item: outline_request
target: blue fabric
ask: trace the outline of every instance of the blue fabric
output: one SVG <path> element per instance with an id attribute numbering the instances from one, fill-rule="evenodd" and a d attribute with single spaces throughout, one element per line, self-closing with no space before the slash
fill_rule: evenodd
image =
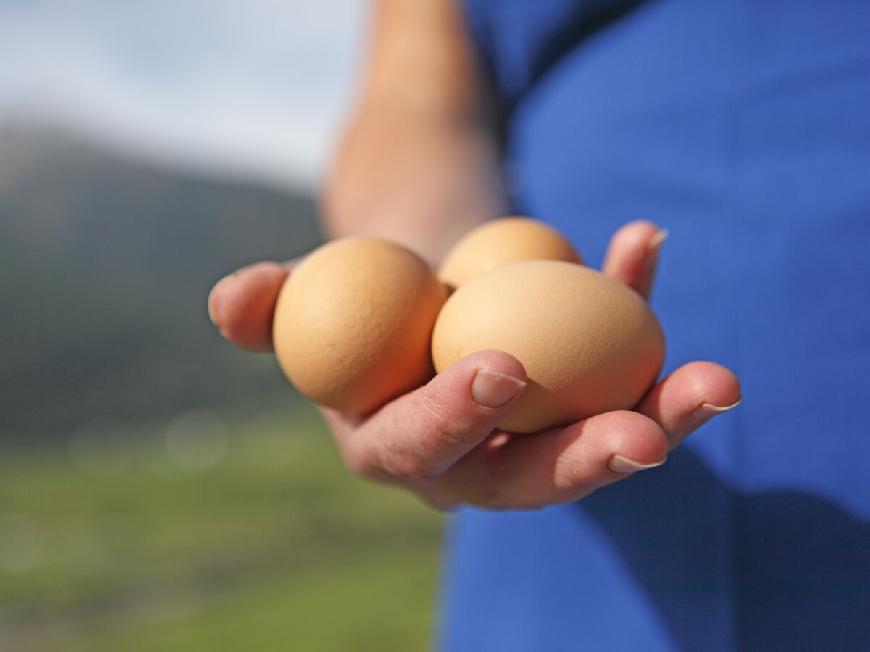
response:
<path id="1" fill-rule="evenodd" d="M 734 368 L 742 381 L 745 403 L 701 429 L 659 469 L 645 472 L 575 504 L 522 514 L 460 510 L 453 523 L 446 566 L 439 646 L 448 651 L 675 650 L 870 650 L 870 181 L 870 3 L 865 0 L 668 0 L 644 2 L 577 2 L 562 0 L 467 0 L 469 21 L 506 115 L 506 165 L 518 210 L 547 220 L 571 236 L 591 265 L 599 265 L 613 230 L 630 219 L 649 218 L 669 229 L 653 303 L 668 336 L 667 371 L 694 359 L 713 359 Z"/>

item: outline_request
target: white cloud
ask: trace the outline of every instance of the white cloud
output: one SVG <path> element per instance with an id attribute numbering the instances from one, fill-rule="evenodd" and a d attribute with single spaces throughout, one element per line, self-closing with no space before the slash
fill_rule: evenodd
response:
<path id="1" fill-rule="evenodd" d="M 145 2 L 108 0 L 0 0 L 0 103 L 0 115 L 28 116 L 77 128 L 102 141 L 169 162 L 290 182 L 317 183 L 327 160 L 339 127 L 352 99 L 367 19 L 368 0 L 152 0 Z"/>

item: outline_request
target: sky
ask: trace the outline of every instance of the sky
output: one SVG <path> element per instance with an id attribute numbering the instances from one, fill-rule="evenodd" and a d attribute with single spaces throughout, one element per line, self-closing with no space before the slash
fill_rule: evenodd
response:
<path id="1" fill-rule="evenodd" d="M 69 128 L 98 142 L 153 161 L 202 171 L 292 185 L 316 186 L 322 175 L 354 97 L 368 21 L 368 0 L 0 0 L 0 120 L 30 120 Z"/>

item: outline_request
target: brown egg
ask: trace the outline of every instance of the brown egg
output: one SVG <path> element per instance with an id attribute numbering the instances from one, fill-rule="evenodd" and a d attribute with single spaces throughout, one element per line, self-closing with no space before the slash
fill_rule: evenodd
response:
<path id="1" fill-rule="evenodd" d="M 513 216 L 491 220 L 470 231 L 453 246 L 445 257 L 438 274 L 442 281 L 453 287 L 458 287 L 476 275 L 506 264 L 526 260 L 558 260 L 582 264 L 581 257 L 569 241 L 559 232 L 545 223 L 527 217 Z"/>
<path id="2" fill-rule="evenodd" d="M 275 313 L 273 332 L 276 355 L 283 372 L 303 394 L 320 404 L 352 414 L 367 414 L 400 394 L 425 382 L 432 372 L 430 337 L 438 313 L 446 298 L 446 290 L 426 263 L 415 254 L 396 244 L 381 240 L 360 238 L 336 240 L 316 250 L 294 269 L 280 292 Z"/>
<path id="3" fill-rule="evenodd" d="M 656 316 L 641 297 L 626 286 L 586 267 L 558 261 L 525 261 L 498 268 L 470 280 L 454 292 L 442 309 L 433 332 L 432 348 L 435 366 L 439 373 L 472 352 L 494 348 L 514 355 L 525 367 L 531 382 L 499 427 L 510 432 L 529 433 L 579 420 L 602 412 L 633 407 L 656 379 L 664 358 L 664 338 Z"/>

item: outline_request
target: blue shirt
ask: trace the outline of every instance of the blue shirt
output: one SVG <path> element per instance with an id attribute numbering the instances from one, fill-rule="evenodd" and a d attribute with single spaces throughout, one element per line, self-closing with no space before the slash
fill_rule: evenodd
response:
<path id="1" fill-rule="evenodd" d="M 599 265 L 612 232 L 631 219 L 648 218 L 669 229 L 652 304 L 666 331 L 669 351 L 665 372 L 694 359 L 715 360 L 733 368 L 742 381 L 744 403 L 701 429 L 660 468 L 639 474 L 575 504 L 530 512 L 491 513 L 463 508 L 453 521 L 446 567 L 439 646 L 448 651 L 675 650 L 870 650 L 870 98 L 870 3 L 865 0 L 656 0 L 465 0 L 469 24 L 504 118 L 505 168 L 517 210 L 547 220 L 570 236 L 591 265 Z"/>

